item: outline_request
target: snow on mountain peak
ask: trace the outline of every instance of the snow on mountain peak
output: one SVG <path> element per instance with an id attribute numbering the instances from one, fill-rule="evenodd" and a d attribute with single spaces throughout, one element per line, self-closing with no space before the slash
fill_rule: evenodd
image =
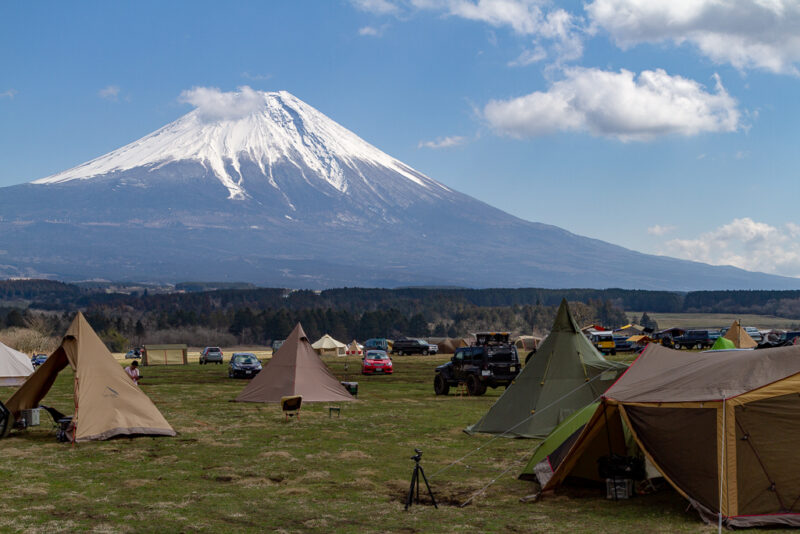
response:
<path id="1" fill-rule="evenodd" d="M 344 168 L 351 169 L 366 182 L 367 178 L 359 168 L 358 163 L 387 168 L 422 187 L 448 189 L 378 149 L 288 92 L 258 92 L 244 85 L 236 92 L 225 92 L 212 88 L 196 88 L 182 93 L 181 100 L 197 107 L 193 111 L 143 138 L 74 168 L 34 181 L 33 184 L 53 184 L 86 179 L 148 165 L 153 170 L 171 162 L 186 160 L 198 161 L 213 173 L 227 189 L 232 200 L 248 197 L 241 170 L 242 159 L 256 163 L 273 188 L 279 188 L 272 178 L 272 165 L 288 162 L 300 167 L 311 169 L 316 177 L 343 193 L 348 189 L 348 174 Z"/>

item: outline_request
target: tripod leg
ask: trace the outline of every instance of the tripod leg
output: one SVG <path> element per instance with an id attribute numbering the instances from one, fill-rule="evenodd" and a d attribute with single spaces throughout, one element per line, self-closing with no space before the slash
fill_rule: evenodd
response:
<path id="1" fill-rule="evenodd" d="M 411 482 L 405 505 L 405 509 L 407 511 L 412 502 L 414 491 L 415 484 L 417 484 L 417 470 L 415 469 L 412 475 Z"/>
<path id="2" fill-rule="evenodd" d="M 420 466 L 419 468 L 422 475 L 422 477 L 425 483 L 430 497 L 435 508 L 438 509 L 438 506 L 436 502 L 428 481 L 426 476 L 422 467 Z M 419 489 L 419 484 L 418 487 Z"/>

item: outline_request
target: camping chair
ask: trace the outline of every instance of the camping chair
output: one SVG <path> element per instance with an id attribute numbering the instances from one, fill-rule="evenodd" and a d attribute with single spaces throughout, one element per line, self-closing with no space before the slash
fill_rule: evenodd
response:
<path id="1" fill-rule="evenodd" d="M 299 421 L 299 412 L 301 407 L 302 401 L 302 395 L 298 395 L 296 396 L 285 396 L 281 398 L 281 408 L 285 416 L 285 421 L 288 421 L 288 418 L 296 415 Z"/>
<path id="2" fill-rule="evenodd" d="M 43 405 L 38 406 L 49 413 L 53 420 L 53 429 L 56 433 L 56 441 L 63 442 L 71 441 L 72 421 L 72 416 L 67 416 L 54 408 Z"/>

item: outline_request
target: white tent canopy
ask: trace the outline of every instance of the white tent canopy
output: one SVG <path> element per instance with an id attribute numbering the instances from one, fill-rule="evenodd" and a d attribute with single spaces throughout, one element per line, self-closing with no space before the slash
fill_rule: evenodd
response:
<path id="1" fill-rule="evenodd" d="M 20 386 L 34 370 L 30 358 L 25 354 L 9 347 L 0 342 L 0 386 Z"/>
<path id="2" fill-rule="evenodd" d="M 312 344 L 312 348 L 319 354 L 331 353 L 345 355 L 346 345 L 336 340 L 326 333 L 325 335 Z"/>

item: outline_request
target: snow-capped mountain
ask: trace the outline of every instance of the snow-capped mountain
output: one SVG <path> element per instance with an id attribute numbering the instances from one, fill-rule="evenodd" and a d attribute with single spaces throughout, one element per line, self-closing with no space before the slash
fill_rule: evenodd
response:
<path id="1" fill-rule="evenodd" d="M 51 184 L 88 179 L 142 167 L 153 173 L 171 162 L 196 161 L 215 176 L 228 191 L 230 199 L 240 199 L 248 197 L 242 167 L 243 162 L 255 164 L 271 186 L 279 191 L 273 172 L 276 166 L 290 164 L 301 170 L 304 179 L 316 186 L 328 186 L 342 193 L 348 192 L 353 186 L 370 189 L 369 167 L 384 168 L 407 180 L 432 192 L 448 189 L 381 151 L 287 92 L 253 93 L 254 102 L 246 109 L 247 113 L 232 118 L 208 116 L 202 109 L 196 109 L 178 120 L 141 139 L 105 155 L 63 172 L 32 182 L 36 184 Z"/>
<path id="2" fill-rule="evenodd" d="M 799 288 L 800 280 L 641 254 L 597 240 L 581 237 L 556 227 L 520 219 L 446 187 L 383 152 L 287 92 L 264 93 L 247 90 L 232 96 L 225 106 L 203 106 L 139 140 L 79 166 L 27 184 L 0 189 L 0 276 L 50 276 L 69 280 L 99 278 L 118 280 L 234 280 L 286 287 L 449 285 L 476 287 L 616 287 L 683 290 L 721 288 Z"/>

